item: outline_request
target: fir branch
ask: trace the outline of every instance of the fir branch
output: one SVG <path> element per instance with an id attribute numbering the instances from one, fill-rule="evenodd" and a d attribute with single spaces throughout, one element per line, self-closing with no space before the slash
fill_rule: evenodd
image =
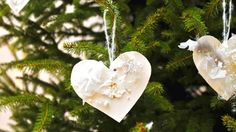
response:
<path id="1" fill-rule="evenodd" d="M 73 115 L 71 116 L 78 116 L 86 114 L 89 114 L 91 110 L 91 107 L 90 106 L 86 104 L 87 105 L 83 105 L 77 106 L 74 108 L 73 109 L 70 113 Z"/>
<path id="2" fill-rule="evenodd" d="M 149 101 L 149 105 L 154 105 L 152 106 L 159 107 L 157 108 L 161 111 L 171 111 L 173 110 L 173 106 L 167 99 L 160 95 L 164 92 L 164 90 L 162 84 L 161 84 L 157 82 L 152 82 L 148 84 L 147 89 L 145 92 L 145 96 Z"/>
<path id="3" fill-rule="evenodd" d="M 170 60 L 166 66 L 166 69 L 170 71 L 172 71 L 176 70 L 181 67 L 186 66 L 187 62 L 189 62 L 191 60 L 192 56 L 192 54 L 188 53 L 180 53 L 178 54 L 177 54 L 173 57 L 174 58 Z"/>
<path id="4" fill-rule="evenodd" d="M 30 105 L 38 103 L 42 103 L 46 100 L 45 99 L 33 94 L 28 94 L 28 93 L 26 94 L 19 95 L 15 96 L 12 96 L 0 97 L 0 107 L 11 108 L 15 108 L 16 106 L 23 105 Z"/>
<path id="5" fill-rule="evenodd" d="M 201 36 L 207 34 L 207 28 L 203 20 L 202 21 L 202 16 L 204 13 L 205 12 L 201 9 L 194 7 L 192 8 L 187 9 L 183 12 L 182 17 L 184 23 L 185 29 L 185 30 L 189 32 L 193 31 L 197 34 Z"/>
<path id="6" fill-rule="evenodd" d="M 161 95 L 164 91 L 162 84 L 161 84 L 158 82 L 150 82 L 147 87 L 145 92 L 148 94 L 159 95 Z"/>
<path id="7" fill-rule="evenodd" d="M 183 5 L 183 1 L 181 0 L 164 0 L 165 3 L 168 7 L 173 8 L 183 8 L 184 6 Z"/>
<path id="8" fill-rule="evenodd" d="M 59 92 L 59 89 L 57 85 L 56 86 L 54 82 L 54 85 L 52 79 L 50 82 L 52 83 L 49 83 L 40 79 L 37 77 L 30 75 L 25 74 L 25 75 L 22 76 L 24 77 L 17 77 L 17 79 L 20 79 L 26 82 L 27 83 L 31 83 L 35 85 L 35 87 L 40 86 L 44 89 L 44 93 L 51 94 L 55 97 L 56 95 L 57 97 L 57 92 Z M 37 92 L 35 90 L 37 89 L 34 89 L 33 92 Z M 29 91 L 28 88 L 27 90 Z"/>
<path id="9" fill-rule="evenodd" d="M 0 74 L 1 76 L 0 80 L 3 81 L 0 83 L 5 84 L 8 86 L 9 90 L 10 89 L 16 92 L 16 91 L 20 91 L 20 89 L 15 83 L 12 78 L 8 75 L 6 71 L 3 72 L 5 73 Z"/>
<path id="10" fill-rule="evenodd" d="M 153 30 L 155 26 L 155 24 L 159 17 L 161 16 L 159 11 L 161 10 L 157 10 L 157 11 L 153 13 L 153 14 L 149 16 L 143 25 L 144 26 L 139 27 L 136 32 L 132 35 L 131 39 L 128 43 L 126 47 L 123 49 L 128 50 L 134 50 L 138 51 L 142 53 L 146 52 L 146 47 L 145 42 L 141 39 L 142 37 L 143 36 Z"/>
<path id="11" fill-rule="evenodd" d="M 46 22 L 42 23 L 45 24 L 47 30 L 49 31 L 53 31 L 53 29 L 57 28 L 64 25 L 62 24 L 66 22 L 67 22 L 74 18 L 76 18 L 77 14 L 73 13 L 70 13 L 66 14 L 61 14 L 57 16 L 51 16 Z"/>
<path id="12" fill-rule="evenodd" d="M 222 119 L 224 126 L 226 126 L 228 130 L 229 131 L 236 132 L 236 120 L 230 116 L 228 115 L 226 115 L 222 117 Z"/>
<path id="13" fill-rule="evenodd" d="M 108 58 L 108 54 L 106 49 L 102 45 L 96 44 L 94 44 L 90 42 L 84 41 L 80 41 L 82 42 L 67 43 L 66 42 L 63 46 L 64 49 L 70 53 L 74 54 L 79 55 L 84 52 L 87 54 L 85 55 L 96 56 L 98 58 L 106 59 Z"/>
<path id="14" fill-rule="evenodd" d="M 153 96 L 149 97 L 151 98 L 149 106 L 150 104 L 150 106 L 154 105 L 159 108 L 160 111 L 173 111 L 174 107 L 169 100 L 168 101 L 165 97 L 161 96 Z"/>
<path id="15" fill-rule="evenodd" d="M 148 46 L 146 48 L 147 51 L 150 51 L 157 48 L 160 48 L 161 52 L 161 53 L 165 53 L 163 54 L 168 53 L 172 50 L 171 49 L 168 43 L 167 42 L 163 42 L 156 41 L 148 43 Z"/>
<path id="16" fill-rule="evenodd" d="M 0 96 L 4 95 L 4 96 L 8 95 L 6 96 L 12 95 L 16 94 L 14 93 L 16 92 L 9 88 L 9 87 L 6 83 L 1 80 L 0 83 L 0 90 L 1 88 L 0 93 L 1 95 Z"/>
<path id="17" fill-rule="evenodd" d="M 217 109 L 224 107 L 226 105 L 226 101 L 224 100 L 219 100 L 218 97 L 213 97 L 211 100 L 210 104 L 211 108 L 215 110 L 216 109 Z"/>
<path id="18" fill-rule="evenodd" d="M 84 104 L 86 105 L 78 105 L 73 108 L 70 112 L 71 116 L 76 118 L 79 123 L 80 121 L 80 124 L 86 124 L 90 123 L 90 122 L 92 118 L 87 118 L 89 117 L 95 113 L 94 109 L 95 111 L 95 109 L 90 106 L 89 104 Z"/>
<path id="19" fill-rule="evenodd" d="M 69 74 L 68 71 L 71 68 L 68 65 L 61 61 L 57 60 L 48 59 L 44 59 L 42 60 L 28 60 L 18 61 L 7 63 L 0 65 L 1 66 L 7 68 L 5 69 L 10 69 L 15 68 L 20 70 L 27 71 L 37 72 L 42 71 L 44 70 L 49 72 L 55 75 L 61 74 L 59 75 L 65 75 Z"/>
<path id="20" fill-rule="evenodd" d="M 44 104 L 40 109 L 40 111 L 37 115 L 36 123 L 34 125 L 33 132 L 42 132 L 46 127 L 47 126 L 52 122 L 52 119 L 55 112 L 54 108 L 48 103 Z"/>
<path id="21" fill-rule="evenodd" d="M 216 16 L 218 14 L 219 10 L 218 8 L 221 6 L 221 2 L 223 1 L 220 0 L 211 0 L 211 1 L 207 3 L 207 7 L 206 5 L 204 9 L 206 13 L 206 17 L 209 18 L 211 16 Z"/>

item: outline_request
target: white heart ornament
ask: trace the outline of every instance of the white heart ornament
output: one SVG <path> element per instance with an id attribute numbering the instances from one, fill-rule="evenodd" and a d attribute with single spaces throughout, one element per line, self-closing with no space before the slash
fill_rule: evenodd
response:
<path id="1" fill-rule="evenodd" d="M 204 36 L 197 40 L 197 43 L 193 51 L 193 59 L 196 66 L 199 72 L 199 73 L 207 82 L 223 99 L 227 100 L 234 96 L 236 91 L 236 36 L 231 37 L 228 41 L 228 44 L 226 45 L 221 44 L 221 42 L 215 38 L 211 36 Z"/>
<path id="2" fill-rule="evenodd" d="M 131 109 L 140 97 L 144 91 L 147 85 L 151 75 L 151 66 L 148 60 L 141 54 L 137 52 L 131 51 L 122 54 L 118 57 L 111 63 L 110 68 L 108 68 L 101 62 L 94 60 L 85 60 L 81 61 L 74 66 L 72 71 L 71 78 L 71 83 L 75 91 L 80 98 L 82 98 L 83 102 L 86 102 L 109 116 L 118 122 L 122 120 Z"/>
<path id="3" fill-rule="evenodd" d="M 17 14 L 26 6 L 29 1 L 30 0 L 7 0 L 6 2 L 10 7 L 13 11 L 13 12 Z"/>

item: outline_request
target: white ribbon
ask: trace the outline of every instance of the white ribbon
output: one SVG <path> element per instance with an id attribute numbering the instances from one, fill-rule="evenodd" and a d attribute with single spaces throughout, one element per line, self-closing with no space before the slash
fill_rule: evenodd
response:
<path id="1" fill-rule="evenodd" d="M 116 27 L 116 15 L 114 16 L 113 23 L 111 38 L 110 37 L 108 33 L 108 29 L 106 17 L 108 10 L 106 10 L 108 9 L 104 10 L 103 18 L 104 22 L 104 30 L 106 38 L 106 43 L 108 50 L 109 59 L 110 63 L 111 64 L 115 58 L 115 50 L 116 48 L 115 43 Z"/>
<path id="2" fill-rule="evenodd" d="M 223 0 L 222 7 L 223 5 L 223 17 L 222 15 L 223 21 L 223 45 L 227 47 L 228 37 L 229 39 L 230 27 L 232 15 L 232 11 L 233 7 L 232 4 L 232 0 L 229 1 L 228 18 L 227 15 L 227 11 L 226 9 L 227 5 L 226 0 Z"/>

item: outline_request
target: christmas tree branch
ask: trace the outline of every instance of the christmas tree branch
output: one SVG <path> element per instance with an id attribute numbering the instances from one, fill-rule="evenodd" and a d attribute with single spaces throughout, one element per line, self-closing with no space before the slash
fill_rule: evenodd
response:
<path id="1" fill-rule="evenodd" d="M 228 115 L 224 115 L 226 116 L 223 116 L 222 120 L 224 125 L 227 127 L 229 131 L 236 132 L 236 120 L 230 116 Z"/>
<path id="2" fill-rule="evenodd" d="M 202 16 L 204 13 L 205 12 L 201 9 L 195 7 L 187 9 L 183 12 L 182 17 L 185 27 L 185 30 L 188 32 L 194 31 L 196 34 L 202 36 L 202 35 L 206 35 L 207 33 L 207 28 L 204 21 L 202 20 Z"/>
<path id="3" fill-rule="evenodd" d="M 65 43 L 63 46 L 64 49 L 68 51 L 68 52 L 73 54 L 80 55 L 84 52 L 87 54 L 85 55 L 97 57 L 97 59 L 99 58 L 104 60 L 108 58 L 107 48 L 106 50 L 105 47 L 99 44 L 94 44 L 90 42 L 84 41 L 80 41 L 82 42 L 69 43 Z"/>
<path id="4" fill-rule="evenodd" d="M 53 107 L 48 103 L 46 103 L 40 108 L 39 112 L 40 111 L 37 115 L 36 123 L 34 125 L 33 132 L 42 132 L 46 126 L 50 124 L 53 118 L 55 111 Z"/>
<path id="5" fill-rule="evenodd" d="M 68 65 L 63 62 L 58 60 L 46 59 L 44 60 L 28 60 L 18 61 L 2 64 L 1 63 L 1 67 L 5 67 L 7 69 L 16 68 L 20 70 L 26 71 L 37 72 L 44 70 L 49 72 L 55 75 L 62 74 L 60 75 L 65 75 L 69 74 L 68 71 L 71 68 Z"/>
<path id="6" fill-rule="evenodd" d="M 124 49 L 125 51 L 130 50 L 134 50 L 138 51 L 142 53 L 146 52 L 146 46 L 142 36 L 146 36 L 148 32 L 149 33 L 154 29 L 156 21 L 157 21 L 160 16 L 160 12 L 159 11 L 161 10 L 157 10 L 157 11 L 152 14 L 153 15 L 148 16 L 148 17 L 142 26 L 137 29 L 133 34 L 130 41 L 128 42 L 126 47 Z"/>
<path id="7" fill-rule="evenodd" d="M 221 4 L 222 0 L 211 0 L 211 1 L 207 3 L 207 5 L 204 9 L 206 13 L 204 14 L 206 14 L 206 18 L 209 18 L 211 16 L 216 16 L 217 15 L 219 11 L 219 7 L 223 6 Z"/>
<path id="8" fill-rule="evenodd" d="M 38 103 L 43 103 L 46 99 L 33 94 L 25 93 L 25 94 L 13 96 L 4 96 L 0 97 L 0 107 L 2 108 L 6 107 L 4 108 L 14 108 L 20 105 L 30 105 Z"/>

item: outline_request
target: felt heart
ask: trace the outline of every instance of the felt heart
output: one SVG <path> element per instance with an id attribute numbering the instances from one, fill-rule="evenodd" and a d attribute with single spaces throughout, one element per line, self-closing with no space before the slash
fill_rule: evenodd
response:
<path id="1" fill-rule="evenodd" d="M 144 91 L 148 83 L 151 73 L 151 66 L 148 60 L 141 54 L 137 52 L 131 51 L 133 52 L 127 52 L 122 54 L 118 57 L 111 63 L 110 68 L 108 68 L 101 62 L 93 60 L 85 60 L 81 61 L 74 66 L 72 71 L 71 78 L 71 83 L 75 91 L 80 98 L 82 98 L 83 102 L 86 102 L 109 116 L 118 122 L 120 122 L 130 110 L 134 105 L 140 97 Z"/>
<path id="2" fill-rule="evenodd" d="M 211 36 L 202 36 L 194 45 L 194 42 L 188 41 L 188 44 L 185 44 L 185 46 L 189 45 L 189 49 L 193 49 L 193 59 L 196 66 L 199 72 L 199 73 L 207 82 L 223 99 L 227 100 L 234 96 L 236 91 L 236 36 L 234 36 L 229 39 L 227 44 L 221 44 L 221 42 L 215 38 Z M 182 42 L 182 46 L 184 45 Z"/>
<path id="3" fill-rule="evenodd" d="M 18 14 L 26 5 L 29 1 L 30 0 L 8 0 L 6 1 L 7 3 L 13 11 L 14 13 Z"/>

